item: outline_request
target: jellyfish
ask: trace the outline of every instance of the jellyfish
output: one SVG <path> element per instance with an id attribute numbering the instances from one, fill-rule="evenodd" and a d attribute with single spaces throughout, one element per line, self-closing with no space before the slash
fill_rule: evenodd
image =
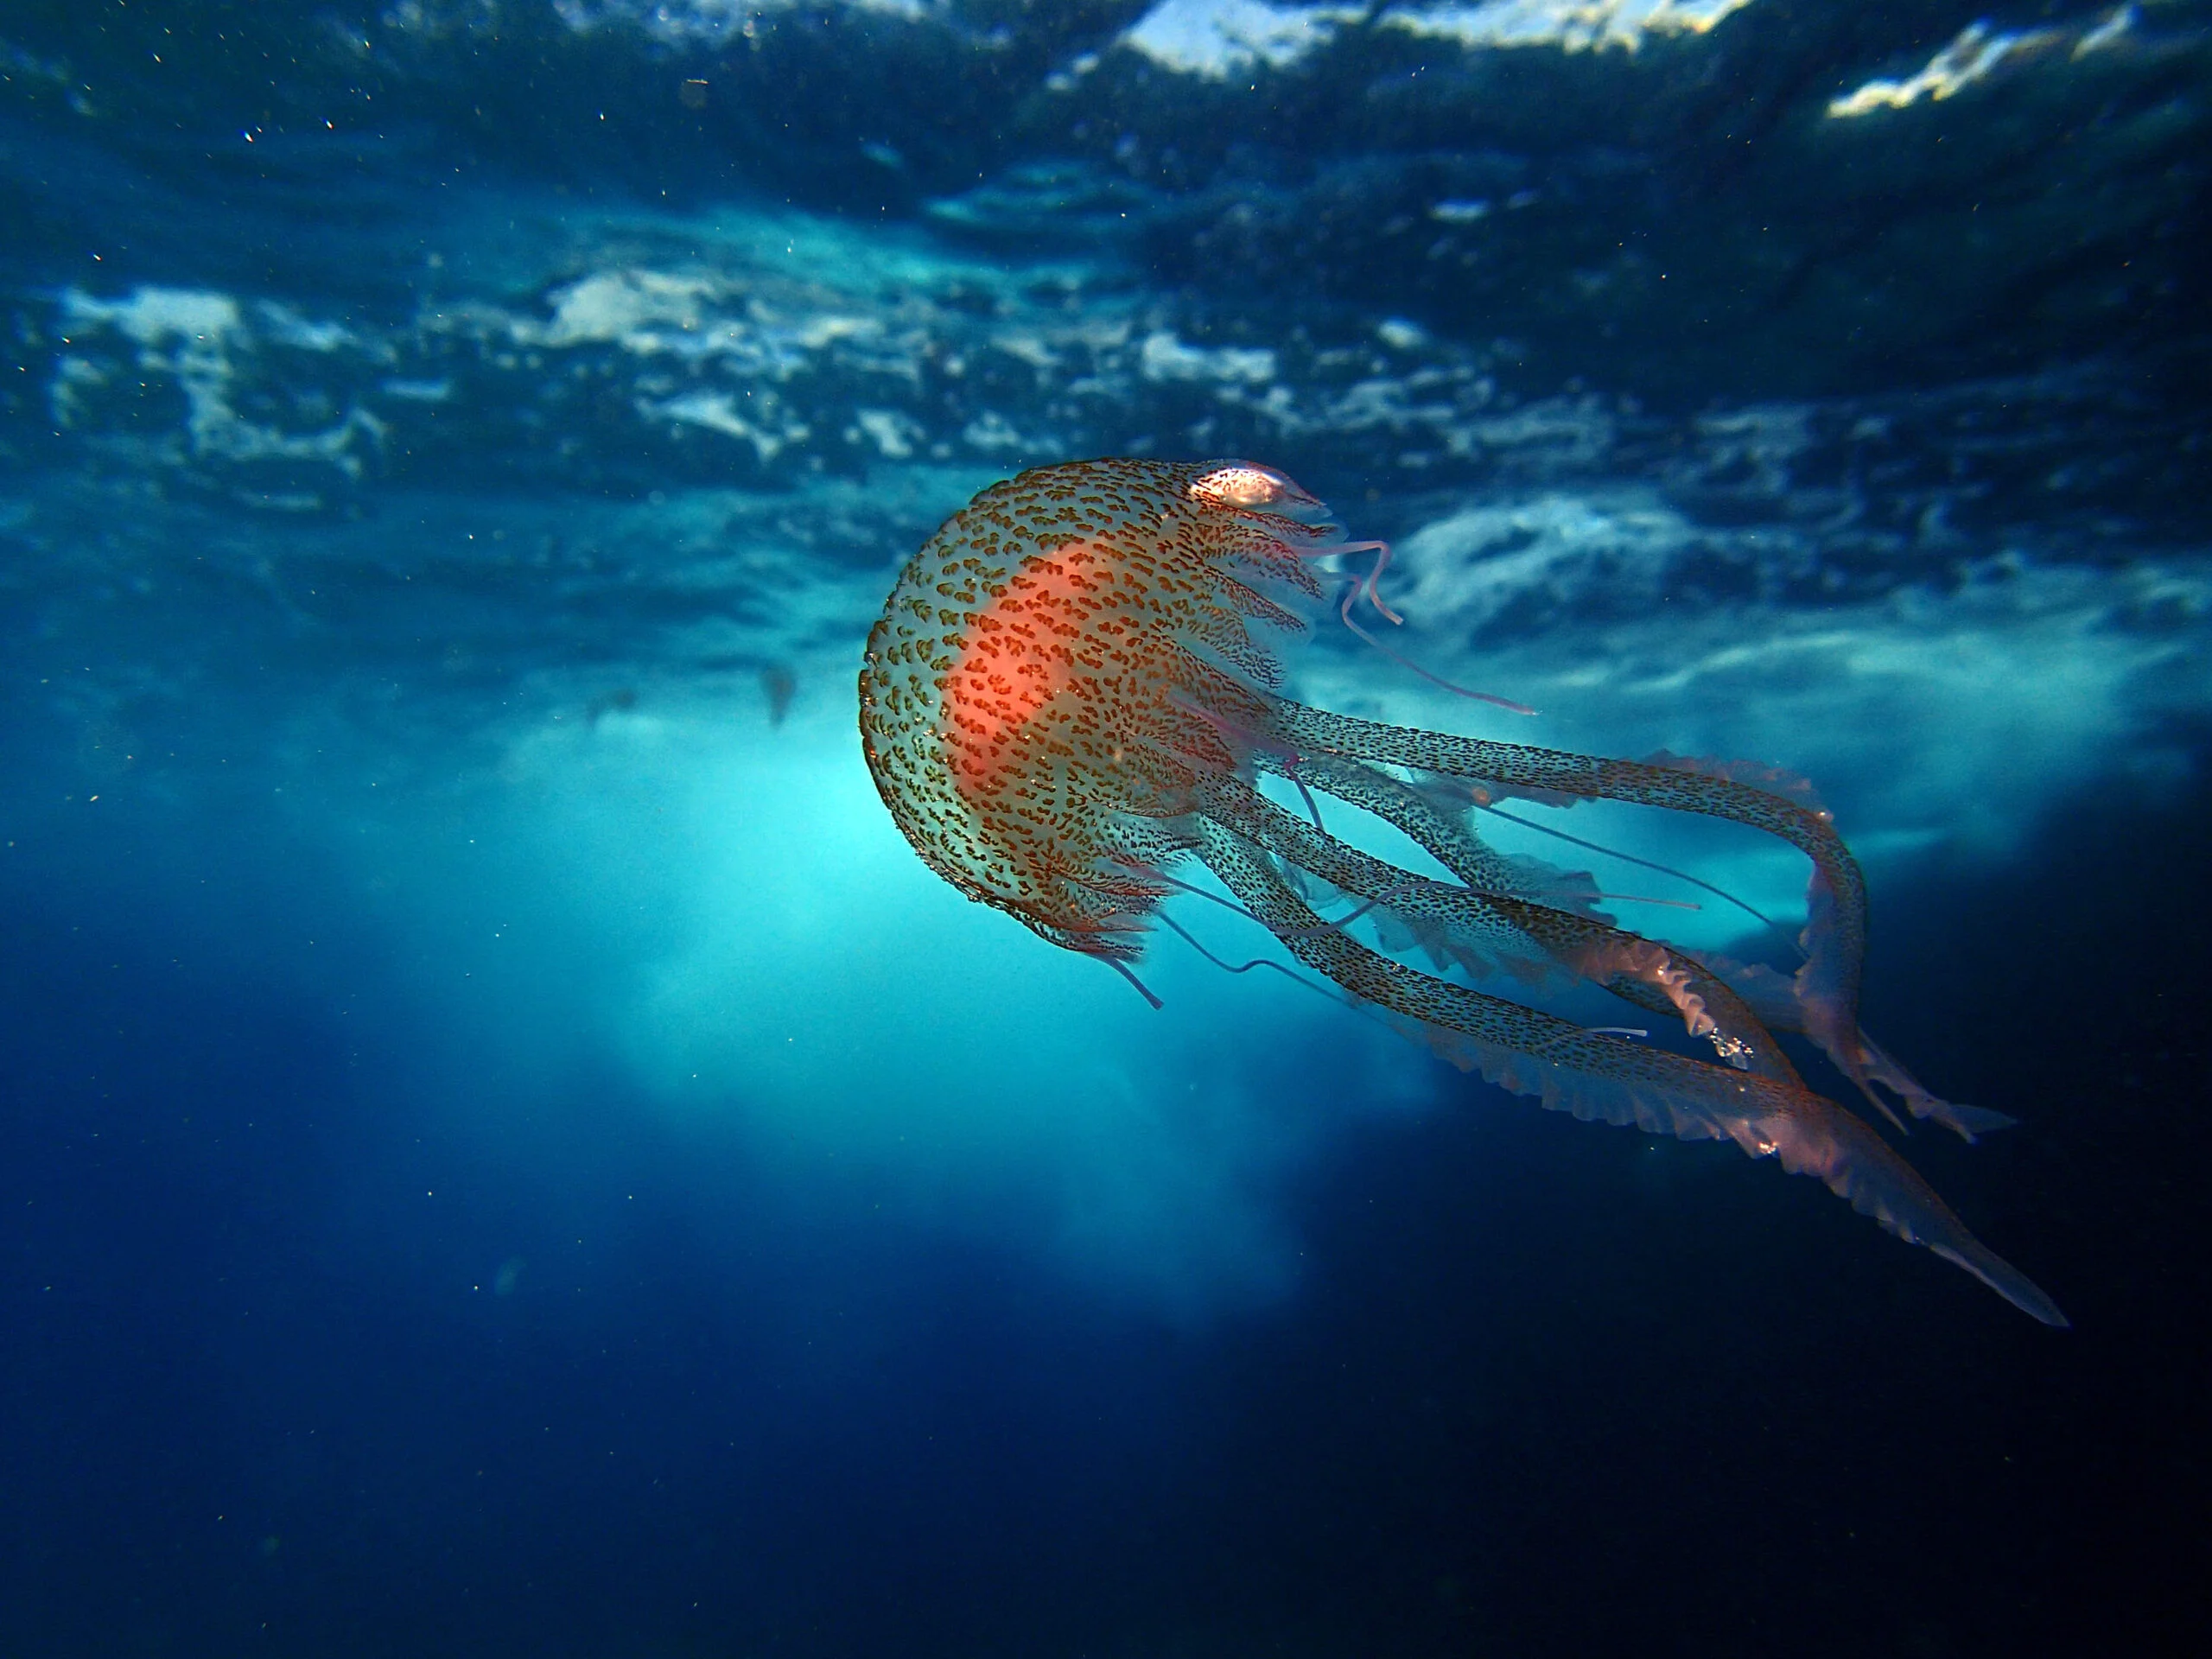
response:
<path id="1" fill-rule="evenodd" d="M 1372 551 L 1376 567 L 1352 589 L 1390 616 L 1374 583 L 1388 547 L 1349 540 L 1321 502 L 1272 467 L 1110 458 L 1039 467 L 986 489 L 943 525 L 904 569 L 868 640 L 858 690 L 864 755 L 885 806 L 925 864 L 964 895 L 1009 914 L 1051 944 L 1102 960 L 1129 977 L 1167 898 L 1204 890 L 1263 925 L 1289 956 L 1465 1070 L 1573 1116 L 1692 1140 L 1722 1140 L 1821 1181 L 1901 1239 L 1926 1246 L 2047 1325 L 2068 1323 L 2051 1299 L 1980 1242 L 1867 1122 L 1807 1086 L 1774 1032 L 1802 1033 L 1892 1123 L 1885 1089 L 1910 1112 L 1972 1139 L 2012 1120 L 1934 1096 L 1861 1031 L 1857 1013 L 1868 911 L 1864 877 L 1826 812 L 1768 768 L 1669 756 L 1631 761 L 1393 726 L 1306 706 L 1282 695 L 1282 664 L 1260 629 L 1296 635 L 1325 595 L 1321 560 Z M 1598 798 L 1732 820 L 1786 840 L 1810 861 L 1808 912 L 1794 974 L 1694 951 L 1615 925 L 1590 882 L 1484 842 L 1477 814 L 1507 800 L 1557 806 Z M 1681 1022 L 1688 1053 L 1641 1040 L 1630 1027 L 1592 1027 L 1469 982 L 1502 980 L 1518 991 L 1592 984 L 1648 1015 Z M 1316 797 L 1326 795 L 1392 824 L 1433 857 L 1450 880 L 1402 868 L 1325 830 Z M 1268 778 L 1308 808 L 1301 814 L 1262 791 Z M 1185 879 L 1204 870 L 1224 893 Z"/>

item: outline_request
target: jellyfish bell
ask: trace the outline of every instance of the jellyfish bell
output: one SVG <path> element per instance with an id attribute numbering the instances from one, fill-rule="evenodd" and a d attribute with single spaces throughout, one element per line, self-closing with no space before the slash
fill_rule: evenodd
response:
<path id="1" fill-rule="evenodd" d="M 1866 936 L 1865 882 L 1827 814 L 1754 768 L 1663 756 L 1637 762 L 1385 725 L 1306 706 L 1281 695 L 1281 667 L 1264 633 L 1297 634 L 1323 596 L 1319 561 L 1386 546 L 1346 540 L 1320 501 L 1275 469 L 1251 462 L 1109 459 L 1040 467 L 988 488 L 939 528 L 903 570 L 869 639 L 859 685 L 862 749 L 886 808 L 927 866 L 969 897 L 1007 912 L 1054 945 L 1102 958 L 1131 976 L 1163 901 L 1190 887 L 1176 872 L 1198 865 L 1296 959 L 1459 1065 L 1558 1110 L 1691 1139 L 1723 1138 L 1822 1181 L 1907 1242 L 1923 1243 L 2047 1324 L 2066 1323 L 2049 1297 L 1980 1243 L 1864 1121 L 1807 1088 L 1772 1033 L 1802 1031 L 1885 1114 L 1885 1087 L 1910 1111 L 1973 1137 L 2008 1120 L 1944 1102 L 1921 1086 L 1859 1028 L 1857 1007 Z M 1789 841 L 1812 862 L 1802 964 L 1791 975 L 1705 957 L 1612 925 L 1585 884 L 1484 842 L 1473 815 L 1509 797 L 1551 805 L 1601 798 L 1731 819 Z M 1590 984 L 1681 1026 L 1705 1051 L 1696 1058 L 1573 1021 L 1462 982 L 1503 977 L 1518 986 Z M 1338 838 L 1262 792 L 1268 776 L 1370 812 L 1408 835 L 1452 874 L 1444 881 L 1400 868 Z M 1436 972 L 1399 959 L 1417 950 Z"/>

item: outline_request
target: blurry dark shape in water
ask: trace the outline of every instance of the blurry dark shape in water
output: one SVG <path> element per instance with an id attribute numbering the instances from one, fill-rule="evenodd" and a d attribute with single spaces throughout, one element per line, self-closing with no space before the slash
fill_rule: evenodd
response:
<path id="1" fill-rule="evenodd" d="M 494 1277 L 493 1287 L 495 1294 L 503 1297 L 513 1293 L 526 1266 L 525 1259 L 518 1255 L 508 1258 L 501 1263 Z"/>
<path id="2" fill-rule="evenodd" d="M 995 247 L 1065 249 L 1071 243 L 1120 243 L 1141 232 L 1160 208 L 1156 194 L 1141 183 L 1089 162 L 1053 160 L 1020 163 L 995 178 L 957 194 L 930 200 L 924 208 L 931 222 L 939 228 Z"/>
<path id="3" fill-rule="evenodd" d="M 677 95 L 679 101 L 685 108 L 696 111 L 705 107 L 709 100 L 709 81 L 700 78 L 687 78 L 679 84 Z"/>
<path id="4" fill-rule="evenodd" d="M 1154 912 L 1188 884 L 1168 872 L 1195 859 L 1296 958 L 1455 1065 L 1554 1109 L 1688 1140 L 1720 1139 L 1817 1179 L 1899 1237 L 1929 1248 L 2039 1321 L 2068 1323 L 2050 1298 L 1984 1244 L 1866 1122 L 1808 1088 L 1773 1034 L 1779 1028 L 1808 1036 L 1885 1116 L 1898 1121 L 1877 1086 L 1968 1141 L 2011 1120 L 1934 1097 L 1860 1029 L 1858 1010 L 1867 926 L 1865 878 L 1825 812 L 1772 768 L 1664 754 L 1636 762 L 1384 725 L 1302 705 L 1278 694 L 1282 668 L 1250 625 L 1302 632 L 1298 601 L 1323 599 L 1313 562 L 1385 545 L 1347 540 L 1320 501 L 1274 469 L 1249 463 L 1103 460 L 1038 468 L 985 491 L 939 529 L 904 570 L 870 636 L 859 684 L 863 751 L 883 802 L 925 864 L 969 897 L 1010 914 L 1049 943 L 1105 961 L 1158 1007 L 1134 971 Z M 1692 951 L 1612 925 L 1587 880 L 1484 844 L 1466 810 L 1504 798 L 1554 808 L 1600 798 L 1722 818 L 1779 836 L 1812 861 L 1808 916 L 1795 975 Z M 1644 1043 L 1618 1027 L 1588 1027 L 1442 976 L 1454 965 L 1471 977 L 1596 986 L 1710 1044 L 1710 1061 Z M 1394 866 L 1325 831 L 1315 791 L 1363 810 L 1401 830 L 1458 879 L 1439 881 Z M 1260 792 L 1269 774 L 1299 791 L 1311 822 Z M 1360 918 L 1380 930 L 1385 951 L 1352 936 Z M 1424 972 L 1384 951 L 1423 952 L 1438 971 Z M 1357 908 L 1331 919 L 1316 908 L 1348 899 Z M 1390 620 L 1368 573 L 1357 587 Z"/>
<path id="5" fill-rule="evenodd" d="M 587 723 L 594 728 L 605 715 L 614 713 L 627 713 L 634 709 L 639 701 L 639 695 L 633 688 L 623 687 L 605 693 L 592 700 L 587 709 Z"/>
<path id="6" fill-rule="evenodd" d="M 769 717 L 772 727 L 780 727 L 784 722 L 796 693 L 798 681 L 791 670 L 782 664 L 771 664 L 760 671 L 760 682 L 768 702 Z"/>

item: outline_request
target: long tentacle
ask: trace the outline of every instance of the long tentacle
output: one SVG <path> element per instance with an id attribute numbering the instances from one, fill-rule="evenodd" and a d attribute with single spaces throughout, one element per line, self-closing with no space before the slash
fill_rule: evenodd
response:
<path id="1" fill-rule="evenodd" d="M 1294 749 L 1406 766 L 1577 798 L 1622 800 L 1719 817 L 1760 829 L 1798 846 L 1814 863 L 1804 944 L 1808 958 L 1796 977 L 1805 1029 L 1862 1089 L 1867 1088 L 1868 1060 L 1859 1035 L 1858 1001 L 1866 933 L 1866 895 L 1862 873 L 1824 811 L 1741 782 L 1646 762 L 1620 760 L 1389 726 L 1270 697 L 1274 730 Z"/>
<path id="2" fill-rule="evenodd" d="M 1428 795 L 1359 762 L 1321 756 L 1303 761 L 1300 772 L 1332 792 L 1388 818 L 1472 887 L 1495 887 L 1510 864 L 1436 806 Z M 1853 1023 L 1849 1045 L 1824 1046 L 1874 1109 L 1902 1132 L 1904 1128 L 1887 1100 L 1872 1086 L 1878 1083 L 1894 1091 L 1916 1117 L 1938 1122 L 1972 1142 L 1981 1134 L 2009 1126 L 2015 1121 L 2003 1113 L 1952 1103 L 1933 1095 Z M 1820 1040 L 1819 1021 L 1808 1020 L 1799 982 L 1766 968 L 1732 963 L 1724 960 L 1706 960 L 1707 971 L 1719 977 L 1749 1005 L 1758 1021 L 1771 1029 L 1804 1032 Z M 1667 1012 L 1649 1001 L 1645 988 L 1615 983 L 1609 988 L 1655 1012 Z M 1724 893 L 1759 920 L 1766 919 Z M 1357 791 L 1349 795 L 1332 779 Z"/>
<path id="3" fill-rule="evenodd" d="M 1867 1080 L 1895 1092 L 1915 1118 L 1931 1121 L 1948 1128 L 1972 1144 L 1982 1135 L 2012 1126 L 2018 1120 L 1997 1110 L 1955 1103 L 1934 1095 L 1861 1029 L 1857 1040 L 1865 1062 Z M 1710 969 L 1726 979 L 1772 1030 L 1802 1031 L 1804 1012 L 1797 999 L 1794 981 L 1770 968 L 1714 955 L 1705 957 Z M 1878 1095 L 1875 1103 L 1888 1109 Z"/>
<path id="4" fill-rule="evenodd" d="M 1833 1191 L 1907 1242 L 1922 1243 L 1969 1272 L 2022 1310 L 2050 1325 L 2068 1324 L 2056 1306 L 2028 1279 L 1980 1243 L 1933 1191 L 1861 1122 L 1817 1096 L 1776 1079 L 1719 1067 L 1581 1027 L 1542 1012 L 1421 974 L 1328 927 L 1292 893 L 1260 849 L 1221 824 L 1208 823 L 1198 849 L 1205 863 L 1297 957 L 1359 997 L 1429 1028 L 1461 1036 L 1485 1076 L 1511 1090 L 1540 1097 L 1548 1107 L 1699 1138 L 1730 1138 L 1754 1157 L 1775 1156 L 1789 1172 L 1815 1174 Z"/>
<path id="5" fill-rule="evenodd" d="M 1294 775 L 1347 803 L 1382 817 L 1413 838 L 1462 881 L 1479 891 L 1536 897 L 1541 889 L 1547 896 L 1561 883 L 1554 872 L 1532 860 L 1514 858 L 1485 843 L 1463 820 L 1441 810 L 1420 791 L 1369 765 L 1334 755 L 1300 755 Z M 1254 756 L 1254 765 L 1262 770 L 1289 771 L 1274 754 L 1261 752 Z"/>
<path id="6" fill-rule="evenodd" d="M 1770 1033 L 1734 990 L 1682 952 L 1591 918 L 1519 899 L 1432 881 L 1402 871 L 1304 823 L 1236 779 L 1212 780 L 1207 789 L 1207 814 L 1287 861 L 1344 889 L 1405 916 L 1426 917 L 1475 931 L 1493 946 L 1540 950 L 1575 976 L 1589 979 L 1649 1012 L 1679 1017 L 1693 1036 L 1706 1037 L 1729 1064 L 1790 1085 L 1802 1086 L 1796 1072 Z"/>
<path id="7" fill-rule="evenodd" d="M 1479 893 L 1489 913 L 1548 948 L 1554 961 L 1650 1013 L 1679 1015 L 1694 1035 L 1706 1035 L 1729 1063 L 1796 1082 L 1796 1073 L 1770 1034 L 1772 1028 L 1802 1030 L 1804 1017 L 1792 994 L 1781 1022 L 1751 1001 L 1735 978 L 1681 950 L 1551 906 L 1516 902 L 1529 896 L 1512 861 L 1490 848 L 1423 792 L 1368 766 L 1338 757 L 1306 757 L 1300 760 L 1300 772 L 1339 798 L 1379 815 L 1411 837 Z M 1872 1076 L 1884 1081 L 1904 1074 L 1862 1038 Z M 1905 1128 L 1885 1099 L 1866 1089 L 1870 1103 L 1901 1133 Z M 1923 1091 L 1905 1096 L 1916 1105 L 1921 1098 L 1955 1112 Z M 1992 1127 L 2011 1121 L 1991 1112 Z"/>

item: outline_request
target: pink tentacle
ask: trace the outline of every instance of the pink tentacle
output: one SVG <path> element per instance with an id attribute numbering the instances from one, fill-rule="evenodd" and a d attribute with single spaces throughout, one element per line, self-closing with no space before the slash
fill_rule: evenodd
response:
<path id="1" fill-rule="evenodd" d="M 1347 629 L 1376 652 L 1445 690 L 1471 700 L 1485 702 L 1524 716 L 1535 716 L 1537 709 L 1497 695 L 1475 690 L 1449 681 L 1383 645 L 1351 617 L 1351 606 L 1361 586 L 1356 582 L 1348 590 L 1338 616 Z"/>
<path id="2" fill-rule="evenodd" d="M 1535 716 L 1538 711 L 1515 700 L 1458 685 L 1383 645 L 1351 617 L 1352 604 L 1363 594 L 1371 607 L 1394 626 L 1402 626 L 1404 620 L 1380 594 L 1379 582 L 1391 558 L 1391 544 L 1385 540 L 1343 541 L 1292 551 L 1300 558 L 1317 558 L 1369 551 L 1376 553 L 1374 563 L 1363 576 L 1354 576 L 1339 607 L 1339 620 L 1349 631 L 1377 652 L 1448 692 L 1526 716 Z"/>

